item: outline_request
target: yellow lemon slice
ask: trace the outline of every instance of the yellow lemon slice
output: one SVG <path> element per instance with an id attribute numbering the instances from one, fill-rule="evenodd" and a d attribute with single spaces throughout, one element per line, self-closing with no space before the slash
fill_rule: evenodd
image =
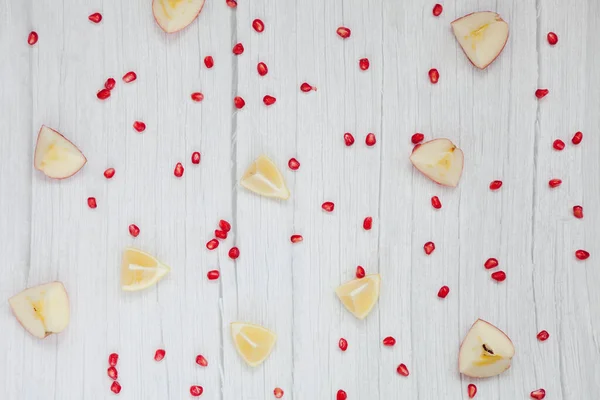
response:
<path id="1" fill-rule="evenodd" d="M 134 248 L 126 248 L 123 254 L 121 270 L 121 283 L 123 291 L 136 291 L 145 289 L 155 284 L 161 279 L 170 271 L 169 267 L 163 264 L 150 254 L 144 252 Z"/>
<path id="2" fill-rule="evenodd" d="M 248 167 L 241 179 L 240 184 L 247 189 L 260 195 L 267 197 L 271 197 L 283 199 L 288 199 L 290 194 L 283 177 L 281 173 L 277 167 L 267 156 L 261 155 Z"/>
<path id="3" fill-rule="evenodd" d="M 361 279 L 356 279 L 345 283 L 341 285 L 336 289 L 336 293 L 345 307 L 355 316 L 360 319 L 364 319 L 369 313 L 378 301 L 380 289 L 380 283 L 381 279 L 379 274 L 370 274 Z"/>
<path id="4" fill-rule="evenodd" d="M 277 338 L 276 334 L 261 326 L 240 322 L 235 322 L 231 324 L 231 332 L 234 344 L 238 352 L 247 364 L 253 367 L 260 365 L 270 354 L 273 348 Z"/>

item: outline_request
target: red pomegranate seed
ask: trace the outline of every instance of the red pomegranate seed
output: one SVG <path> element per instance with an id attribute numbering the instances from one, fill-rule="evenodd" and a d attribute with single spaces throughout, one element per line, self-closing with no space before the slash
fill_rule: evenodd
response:
<path id="1" fill-rule="evenodd" d="M 94 13 L 90 15 L 89 15 L 88 19 L 92 22 L 97 24 L 97 23 L 101 22 L 102 18 L 102 15 L 99 13 Z"/>
<path id="2" fill-rule="evenodd" d="M 316 91 L 317 89 L 306 82 L 305 82 L 301 84 L 300 88 L 302 92 L 309 92 L 312 90 Z"/>
<path id="3" fill-rule="evenodd" d="M 259 62 L 257 65 L 257 71 L 260 76 L 264 76 L 268 73 L 268 69 L 267 65 L 263 62 Z"/>
<path id="4" fill-rule="evenodd" d="M 107 90 L 113 90 L 116 84 L 116 83 L 115 79 L 111 77 L 112 78 L 108 78 L 105 83 L 104 86 Z"/>
<path id="5" fill-rule="evenodd" d="M 233 247 L 229 250 L 228 254 L 230 258 L 235 260 L 236 259 L 239 257 L 240 253 L 239 249 L 237 247 Z"/>
<path id="6" fill-rule="evenodd" d="M 272 96 L 268 95 L 265 95 L 263 99 L 263 103 L 267 106 L 269 106 L 275 103 L 276 102 L 276 98 Z"/>
<path id="7" fill-rule="evenodd" d="M 487 269 L 491 269 L 497 267 L 499 264 L 498 260 L 495 258 L 490 258 L 484 263 L 484 267 Z"/>
<path id="8" fill-rule="evenodd" d="M 438 295 L 439 298 L 446 298 L 446 297 L 449 293 L 450 290 L 448 286 L 442 286 L 439 290 L 437 295 Z"/>
<path id="9" fill-rule="evenodd" d="M 162 361 L 164 358 L 166 354 L 166 351 L 163 349 L 157 349 L 154 356 L 154 360 L 158 362 Z"/>
<path id="10" fill-rule="evenodd" d="M 535 95 L 538 99 L 542 99 L 544 97 L 549 93 L 549 90 L 547 89 L 537 89 L 535 93 Z"/>
<path id="11" fill-rule="evenodd" d="M 220 220 L 219 222 L 219 226 L 223 231 L 228 232 L 231 230 L 231 226 L 229 222 L 225 220 Z"/>
<path id="12" fill-rule="evenodd" d="M 137 78 L 136 72 L 130 71 L 124 75 L 122 79 L 125 83 L 129 83 L 135 81 Z"/>
<path id="13" fill-rule="evenodd" d="M 134 224 L 130 224 L 129 227 L 129 232 L 131 236 L 136 237 L 139 235 L 140 231 L 140 230 L 138 226 Z"/>
<path id="14" fill-rule="evenodd" d="M 206 246 L 208 250 L 212 250 L 216 249 L 219 245 L 219 243 L 217 239 L 212 239 L 207 242 Z"/>
<path id="15" fill-rule="evenodd" d="M 203 101 L 204 97 L 203 93 L 199 92 L 195 92 L 190 95 L 191 99 L 196 102 L 200 102 Z"/>
<path id="16" fill-rule="evenodd" d="M 549 338 L 549 334 L 546 330 L 542 330 L 536 336 L 539 341 L 545 341 Z"/>
<path id="17" fill-rule="evenodd" d="M 556 45 L 558 41 L 558 36 L 553 32 L 549 32 L 547 35 L 547 40 L 550 45 Z"/>
<path id="18" fill-rule="evenodd" d="M 192 164 L 196 164 L 196 165 L 200 163 L 201 158 L 201 154 L 197 151 L 192 153 L 191 160 Z"/>
<path id="19" fill-rule="evenodd" d="M 372 217 L 366 217 L 363 222 L 363 229 L 366 230 L 371 230 L 372 228 Z"/>
<path id="20" fill-rule="evenodd" d="M 424 139 L 424 134 L 420 133 L 416 133 L 411 136 L 411 141 L 413 144 L 417 144 L 420 142 Z"/>
<path id="21" fill-rule="evenodd" d="M 356 267 L 356 270 L 355 275 L 357 279 L 361 279 L 365 277 L 366 273 L 365 274 L 365 269 L 361 266 L 360 265 Z"/>
<path id="22" fill-rule="evenodd" d="M 92 209 L 98 208 L 97 207 L 96 199 L 93 197 L 89 197 L 87 200 L 88 207 Z"/>
<path id="23" fill-rule="evenodd" d="M 553 143 L 553 148 L 558 151 L 562 151 L 565 147 L 565 143 L 561 140 L 560 139 L 556 139 Z"/>
<path id="24" fill-rule="evenodd" d="M 437 17 L 441 15 L 443 10 L 443 6 L 440 4 L 435 4 L 432 11 L 433 15 Z"/>
<path id="25" fill-rule="evenodd" d="M 493 191 L 500 189 L 503 183 L 503 182 L 499 180 L 495 180 L 491 182 L 489 186 L 489 189 Z"/>
<path id="26" fill-rule="evenodd" d="M 105 88 L 97 92 L 97 98 L 101 100 L 104 100 L 110 97 L 111 93 L 111 91 Z"/>
<path id="27" fill-rule="evenodd" d="M 303 236 L 298 234 L 295 234 L 290 237 L 291 242 L 294 243 L 302 242 L 303 240 Z"/>
<path id="28" fill-rule="evenodd" d="M 237 6 L 237 1 L 233 0 L 226 0 L 226 4 L 231 8 L 236 8 Z"/>
<path id="29" fill-rule="evenodd" d="M 39 36 L 38 36 L 37 32 L 33 31 L 29 33 L 28 38 L 28 44 L 31 46 L 35 45 L 38 41 Z"/>
<path id="30" fill-rule="evenodd" d="M 232 50 L 233 54 L 237 55 L 241 55 L 244 51 L 244 48 L 242 43 L 237 43 L 233 48 Z"/>
<path id="31" fill-rule="evenodd" d="M 374 133 L 370 133 L 366 136 L 365 140 L 365 144 L 370 147 L 375 145 L 376 143 L 376 137 Z"/>
<path id="32" fill-rule="evenodd" d="M 179 162 L 178 162 L 175 167 L 174 171 L 174 175 L 179 178 L 183 176 L 184 172 L 184 168 L 182 164 Z"/>
<path id="33" fill-rule="evenodd" d="M 437 209 L 441 209 L 442 205 L 438 197 L 437 196 L 433 196 L 431 199 L 431 203 L 433 207 L 433 208 Z"/>
<path id="34" fill-rule="evenodd" d="M 275 398 L 282 398 L 284 394 L 284 392 L 281 388 L 277 387 L 273 391 Z"/>
<path id="35" fill-rule="evenodd" d="M 264 30 L 264 24 L 262 20 L 258 19 L 254 19 L 252 23 L 252 26 L 255 31 L 259 33 L 263 32 Z"/>
<path id="36" fill-rule="evenodd" d="M 336 32 L 342 39 L 346 39 L 351 36 L 351 31 L 349 28 L 341 26 L 337 28 Z"/>
<path id="37" fill-rule="evenodd" d="M 145 131 L 146 127 L 146 125 L 144 122 L 140 121 L 136 121 L 133 123 L 133 127 L 136 131 L 141 133 L 141 132 Z"/>
<path id="38" fill-rule="evenodd" d="M 346 351 L 348 347 L 348 343 L 346 339 L 344 338 L 340 338 L 338 344 L 339 347 L 341 351 Z"/>
<path id="39" fill-rule="evenodd" d="M 293 158 L 291 158 L 288 162 L 288 167 L 292 170 L 298 170 L 300 166 L 300 164 L 297 159 Z"/>
<path id="40" fill-rule="evenodd" d="M 389 337 L 384 338 L 382 342 L 384 346 L 386 346 L 390 347 L 395 345 L 396 344 L 396 340 L 394 337 L 390 336 L 387 336 Z"/>
<path id="41" fill-rule="evenodd" d="M 110 366 L 116 366 L 118 362 L 118 359 L 119 357 L 117 353 L 112 353 L 109 355 L 108 362 Z"/>
<path id="42" fill-rule="evenodd" d="M 204 63 L 206 67 L 207 68 L 209 69 L 213 67 L 214 65 L 214 60 L 212 56 L 206 56 L 204 59 Z"/>
<path id="43" fill-rule="evenodd" d="M 424 244 L 424 250 L 426 254 L 426 255 L 430 255 L 435 249 L 435 245 L 433 242 L 429 241 Z"/>
<path id="44" fill-rule="evenodd" d="M 331 212 L 334 210 L 335 204 L 332 202 L 327 201 L 329 202 L 324 202 L 322 205 L 322 209 L 326 211 L 327 212 Z"/>
<path id="45" fill-rule="evenodd" d="M 340 390 L 337 391 L 336 400 L 347 400 L 347 395 L 345 391 L 340 389 Z"/>
<path id="46" fill-rule="evenodd" d="M 580 219 L 583 218 L 583 210 L 582 206 L 577 205 L 573 207 L 573 214 L 576 218 Z"/>
<path id="47" fill-rule="evenodd" d="M 215 237 L 221 239 L 226 239 L 228 235 L 228 233 L 222 230 L 215 230 Z"/>
<path id="48" fill-rule="evenodd" d="M 537 400 L 541 400 L 545 398 L 546 393 L 544 389 L 542 388 L 535 390 L 530 393 L 531 398 Z"/>
<path id="49" fill-rule="evenodd" d="M 439 73 L 437 69 L 433 68 L 431 69 L 430 69 L 428 73 L 430 81 L 433 84 L 437 84 L 439 80 Z"/>
<path id="50" fill-rule="evenodd" d="M 505 280 L 506 278 L 506 273 L 503 271 L 496 271 L 491 274 L 491 278 L 498 282 L 501 282 Z"/>
<path id="51" fill-rule="evenodd" d="M 210 280 L 215 280 L 219 278 L 220 274 L 221 273 L 217 270 L 209 270 L 207 274 L 207 278 Z"/>
<path id="52" fill-rule="evenodd" d="M 562 181 L 563 180 L 557 179 L 551 179 L 548 183 L 551 188 L 555 188 L 561 185 Z"/>
<path id="53" fill-rule="evenodd" d="M 402 363 L 397 368 L 397 373 L 401 375 L 406 377 L 409 376 L 409 371 L 406 365 Z"/>
<path id="54" fill-rule="evenodd" d="M 104 171 L 104 175 L 106 179 L 111 179 L 115 174 L 115 169 L 113 168 L 109 168 Z"/>
<path id="55" fill-rule="evenodd" d="M 114 381 L 111 385 L 111 391 L 116 394 L 119 394 L 121 390 L 121 386 L 118 381 Z"/>
<path id="56" fill-rule="evenodd" d="M 198 385 L 192 385 L 190 388 L 190 392 L 191 396 L 196 397 L 197 397 L 203 394 L 203 387 Z"/>
<path id="57" fill-rule="evenodd" d="M 208 366 L 208 362 L 206 358 L 202 355 L 197 355 L 196 360 L 195 360 L 197 364 L 203 367 L 207 367 Z"/>
<path id="58" fill-rule="evenodd" d="M 477 392 L 477 388 L 476 385 L 472 384 L 469 384 L 468 387 L 468 394 L 469 398 L 474 398 Z"/>
<path id="59" fill-rule="evenodd" d="M 361 70 L 365 71 L 369 69 L 370 65 L 370 63 L 368 59 L 367 58 L 363 58 L 359 60 L 359 66 Z"/>
<path id="60" fill-rule="evenodd" d="M 107 374 L 111 379 L 116 381 L 118 378 L 118 373 L 117 369 L 113 366 L 110 366 L 107 370 Z"/>
<path id="61" fill-rule="evenodd" d="M 579 131 L 575 133 L 572 139 L 572 143 L 575 145 L 577 145 L 581 143 L 583 136 L 582 132 L 579 132 Z"/>
<path id="62" fill-rule="evenodd" d="M 575 252 L 576 258 L 578 258 L 580 260 L 585 260 L 590 257 L 590 253 L 584 250 L 580 249 Z"/>
<path id="63" fill-rule="evenodd" d="M 242 97 L 238 96 L 237 95 L 234 99 L 234 106 L 238 109 L 242 109 L 245 105 L 245 101 Z"/>
<path id="64" fill-rule="evenodd" d="M 347 132 L 347 133 L 344 134 L 344 139 L 346 146 L 351 146 L 353 145 L 355 140 L 352 134 Z"/>

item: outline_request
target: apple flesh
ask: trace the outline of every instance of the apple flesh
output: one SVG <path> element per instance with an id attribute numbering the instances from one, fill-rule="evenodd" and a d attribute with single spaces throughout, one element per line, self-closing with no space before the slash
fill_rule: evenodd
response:
<path id="1" fill-rule="evenodd" d="M 477 12 L 469 14 L 452 22 L 451 25 L 455 36 L 462 48 L 465 54 L 474 66 L 481 69 L 484 69 L 495 60 L 502 51 L 508 39 L 509 33 L 509 28 L 507 23 L 495 12 L 485 11 L 487 12 Z"/>
<path id="2" fill-rule="evenodd" d="M 153 0 L 152 7 L 154 16 L 156 21 L 163 31 L 167 33 L 174 33 L 186 27 L 196 19 L 202 8 L 206 0 Z"/>
<path id="3" fill-rule="evenodd" d="M 42 126 L 39 132 L 36 145 L 34 157 L 34 167 L 43 172 L 46 176 L 56 179 L 62 179 L 70 177 L 79 171 L 85 164 L 88 161 L 78 148 L 71 142 L 55 130 L 45 126 Z"/>
<path id="4" fill-rule="evenodd" d="M 500 374 L 509 368 L 511 364 L 511 360 L 515 353 L 513 344 L 507 335 L 495 326 L 479 318 L 472 326 L 463 341 L 460 348 L 459 355 L 459 371 L 464 375 L 475 378 L 485 378 L 495 376 Z"/>
<path id="5" fill-rule="evenodd" d="M 69 301 L 68 296 L 63 284 L 60 282 L 53 282 L 26 289 L 8 300 L 13 313 L 22 326 L 34 336 L 42 339 L 53 333 L 58 333 L 62 331 L 68 326 L 70 317 Z"/>
<path id="6" fill-rule="evenodd" d="M 447 186 L 456 187 L 460 179 L 462 173 L 464 161 L 464 156 L 462 151 L 448 139 L 435 139 L 414 147 L 410 159 L 412 164 L 421 172 L 436 183 Z"/>

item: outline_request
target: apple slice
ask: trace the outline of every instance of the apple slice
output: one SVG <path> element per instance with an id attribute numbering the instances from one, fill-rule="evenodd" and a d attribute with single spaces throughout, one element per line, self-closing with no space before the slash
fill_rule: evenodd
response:
<path id="1" fill-rule="evenodd" d="M 43 172 L 46 176 L 56 179 L 62 179 L 67 178 L 75 174 L 84 166 L 87 161 L 85 157 L 77 147 L 58 132 L 48 127 L 42 125 L 38 135 L 35 151 L 34 160 L 34 167 Z"/>
<path id="2" fill-rule="evenodd" d="M 513 344 L 506 334 L 493 325 L 479 318 L 472 326 L 463 341 L 459 351 L 459 371 L 463 374 L 475 378 L 483 378 L 495 376 L 500 374 L 509 368 L 511 364 L 511 360 L 515 353 Z"/>
<path id="3" fill-rule="evenodd" d="M 456 187 L 460 179 L 463 170 L 464 156 L 462 151 L 448 139 L 435 139 L 414 147 L 410 159 L 413 165 L 421 172 L 436 183 L 447 186 Z"/>
<path id="4" fill-rule="evenodd" d="M 466 55 L 473 65 L 481 69 L 484 69 L 495 60 L 502 51 L 508 39 L 509 33 L 509 28 L 507 23 L 495 12 L 485 11 L 487 12 L 477 12 L 466 15 L 452 22 L 451 24 L 454 34 Z"/>
<path id="5" fill-rule="evenodd" d="M 63 284 L 60 282 L 49 283 L 26 289 L 9 299 L 9 303 L 16 318 L 25 329 L 33 335 L 42 339 L 51 334 L 63 331 L 69 323 L 70 315 L 68 296 Z"/>
<path id="6" fill-rule="evenodd" d="M 169 33 L 174 33 L 186 27 L 196 19 L 204 5 L 205 0 L 153 0 L 152 7 L 155 20 L 164 32 Z"/>

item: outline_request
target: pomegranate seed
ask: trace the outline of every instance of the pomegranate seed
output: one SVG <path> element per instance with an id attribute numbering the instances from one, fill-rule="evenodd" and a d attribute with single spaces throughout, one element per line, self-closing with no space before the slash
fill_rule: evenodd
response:
<path id="1" fill-rule="evenodd" d="M 135 81 L 137 78 L 136 72 L 130 71 L 124 75 L 122 79 L 125 83 L 129 83 Z"/>
<path id="2" fill-rule="evenodd" d="M 300 88 L 302 92 L 309 92 L 312 90 L 316 91 L 317 89 L 306 82 L 305 82 L 301 84 Z"/>
<path id="3" fill-rule="evenodd" d="M 433 208 L 437 209 L 441 209 L 442 205 L 438 197 L 437 196 L 433 196 L 431 199 L 431 203 L 433 207 Z"/>
<path id="4" fill-rule="evenodd" d="M 348 343 L 346 339 L 344 338 L 340 338 L 338 344 L 339 347 L 341 351 L 346 351 L 348 347 Z"/>
<path id="5" fill-rule="evenodd" d="M 104 86 L 107 90 L 113 90 L 116 84 L 116 80 L 111 77 L 112 78 L 108 78 L 105 83 Z"/>
<path id="6" fill-rule="evenodd" d="M 366 230 L 371 230 L 372 228 L 372 217 L 366 217 L 363 222 L 363 229 Z"/>
<path id="7" fill-rule="evenodd" d="M 537 89 L 535 93 L 535 96 L 539 99 L 540 99 L 546 96 L 549 92 L 549 90 L 547 89 Z"/>
<path id="8" fill-rule="evenodd" d="M 302 235 L 296 234 L 295 234 L 290 237 L 291 242 L 294 243 L 302 242 L 303 240 L 303 239 Z"/>
<path id="9" fill-rule="evenodd" d="M 190 388 L 190 392 L 191 396 L 196 397 L 202 395 L 203 391 L 203 387 L 198 385 L 192 385 Z"/>
<path id="10" fill-rule="evenodd" d="M 401 363 L 397 368 L 397 373 L 401 375 L 406 377 L 409 376 L 409 371 L 405 364 Z"/>
<path id="11" fill-rule="evenodd" d="M 586 260 L 588 257 L 589 259 L 590 253 L 588 252 L 580 249 L 575 252 L 576 258 L 578 258 L 580 260 Z"/>
<path id="12" fill-rule="evenodd" d="M 491 278 L 498 282 L 501 282 L 505 280 L 506 278 L 506 273 L 503 271 L 497 271 L 491 274 Z"/>
<path id="13" fill-rule="evenodd" d="M 237 247 L 233 247 L 229 250 L 228 254 L 230 258 L 235 260 L 236 259 L 239 257 L 240 253 L 239 249 Z"/>
<path id="14" fill-rule="evenodd" d="M 583 136 L 582 132 L 579 132 L 579 131 L 575 133 L 572 139 L 572 143 L 575 145 L 577 145 L 581 143 Z"/>
<path id="15" fill-rule="evenodd" d="M 225 220 L 220 220 L 219 222 L 219 226 L 223 231 L 228 232 L 231 230 L 231 226 L 230 223 Z"/>
<path id="16" fill-rule="evenodd" d="M 183 165 L 179 162 L 178 162 L 175 167 L 174 171 L 174 175 L 179 178 L 183 176 L 184 170 L 184 169 Z"/>
<path id="17" fill-rule="evenodd" d="M 37 32 L 33 31 L 29 33 L 28 38 L 28 44 L 31 46 L 35 45 L 38 41 L 39 36 L 38 36 Z"/>
<path id="18" fill-rule="evenodd" d="M 370 147 L 375 145 L 376 143 L 376 137 L 374 133 L 370 133 L 366 136 L 365 140 L 365 144 Z"/>
<path id="19" fill-rule="evenodd" d="M 97 207 L 96 199 L 93 197 L 89 197 L 87 200 L 88 207 L 92 209 L 98 208 Z"/>
<path id="20" fill-rule="evenodd" d="M 560 139 L 556 139 L 553 143 L 553 148 L 558 151 L 562 151 L 565 147 L 565 143 L 561 140 Z"/>
<path id="21" fill-rule="evenodd" d="M 215 230 L 215 237 L 221 239 L 226 239 L 228 235 L 228 233 L 222 230 Z"/>
<path id="22" fill-rule="evenodd" d="M 207 274 L 207 278 L 210 280 L 215 280 L 219 278 L 220 274 L 221 273 L 217 270 L 209 270 Z"/>
<path id="23" fill-rule="evenodd" d="M 113 366 L 112 366 L 107 369 L 107 374 L 111 379 L 116 381 L 118 378 L 118 373 L 117 369 Z"/>
<path id="24" fill-rule="evenodd" d="M 133 123 L 133 127 L 136 131 L 141 133 L 142 132 L 146 129 L 146 125 L 144 122 L 140 121 L 136 121 Z"/>
<path id="25" fill-rule="evenodd" d="M 336 400 L 347 400 L 347 395 L 345 391 L 340 389 L 340 390 L 337 391 Z"/>
<path id="26" fill-rule="evenodd" d="M 477 388 L 476 385 L 472 384 L 469 384 L 468 387 L 468 394 L 469 398 L 474 398 L 477 392 Z"/>
<path id="27" fill-rule="evenodd" d="M 361 70 L 365 71 L 369 69 L 370 65 L 370 63 L 368 59 L 367 58 L 363 58 L 359 60 L 359 66 Z"/>
<path id="28" fill-rule="evenodd" d="M 226 4 L 231 8 L 236 8 L 237 6 L 237 1 L 233 0 L 226 0 Z"/>
<path id="29" fill-rule="evenodd" d="M 542 330 L 536 336 L 539 341 L 545 341 L 549 338 L 549 334 L 546 330 Z"/>
<path id="30" fill-rule="evenodd" d="M 190 95 L 191 99 L 196 102 L 200 102 L 203 101 L 204 97 L 203 93 L 199 92 L 195 92 Z"/>
<path id="31" fill-rule="evenodd" d="M 484 263 L 484 267 L 487 269 L 491 269 L 497 267 L 499 264 L 498 260 L 495 258 L 490 258 Z"/>
<path id="32" fill-rule="evenodd" d="M 411 142 L 414 144 L 416 144 L 420 142 L 424 139 L 424 134 L 420 133 L 414 133 L 411 138 Z"/>
<path id="33" fill-rule="evenodd" d="M 437 295 L 438 295 L 439 298 L 446 298 L 446 297 L 449 293 L 450 290 L 448 286 L 442 286 L 439 290 Z"/>
<path id="34" fill-rule="evenodd" d="M 253 23 L 252 21 L 252 25 L 253 29 L 257 32 L 260 33 L 264 31 L 264 24 L 262 20 L 258 19 L 254 19 Z"/>
<path id="35" fill-rule="evenodd" d="M 437 84 L 439 79 L 439 73 L 437 69 L 433 68 L 431 69 L 430 69 L 428 73 L 430 81 L 433 84 Z"/>
<path id="36" fill-rule="evenodd" d="M 110 366 L 116 366 L 118 362 L 118 359 L 119 357 L 117 353 L 112 353 L 109 355 L 108 362 Z"/>
<path id="37" fill-rule="evenodd" d="M 214 65 L 214 60 L 212 56 L 206 56 L 204 59 L 204 63 L 206 67 L 207 68 L 209 69 L 213 67 Z"/>
<path id="38" fill-rule="evenodd" d="M 115 169 L 113 168 L 109 168 L 104 171 L 104 175 L 106 179 L 111 179 L 115 174 Z"/>
<path id="39" fill-rule="evenodd" d="M 384 346 L 386 346 L 390 347 L 395 345 L 396 344 L 396 340 L 394 337 L 390 336 L 387 336 L 389 337 L 384 338 L 382 342 Z"/>
<path id="40" fill-rule="evenodd" d="M 341 26 L 337 28 L 336 32 L 342 39 L 346 39 L 351 36 L 351 31 L 349 28 Z"/>
<path id="41" fill-rule="evenodd" d="M 119 394 L 121 390 L 121 385 L 116 381 L 114 381 L 111 385 L 111 391 L 116 394 Z"/>
<path id="42" fill-rule="evenodd" d="M 365 269 L 361 266 L 360 265 L 356 267 L 356 270 L 355 275 L 357 279 L 361 279 L 365 277 L 366 273 L 365 274 Z"/>
<path id="43" fill-rule="evenodd" d="M 97 24 L 97 23 L 101 22 L 102 18 L 102 15 L 99 13 L 94 13 L 90 15 L 89 15 L 88 19 L 92 22 Z"/>
<path id="44" fill-rule="evenodd" d="M 427 255 L 430 255 L 435 249 L 435 244 L 432 242 L 430 241 L 424 244 L 424 250 Z"/>
<path id="45" fill-rule="evenodd" d="M 233 54 L 237 55 L 241 55 L 244 51 L 244 48 L 242 43 L 237 43 L 233 48 L 232 50 Z"/>
<path id="46" fill-rule="evenodd" d="M 97 92 L 97 98 L 101 100 L 104 100 L 110 97 L 111 93 L 111 91 L 105 88 Z"/>
<path id="47" fill-rule="evenodd" d="M 166 354 L 166 351 L 163 349 L 157 349 L 154 356 L 154 360 L 158 362 L 162 361 L 164 358 Z"/>
<path id="48" fill-rule="evenodd" d="M 263 62 L 259 62 L 257 65 L 257 71 L 260 76 L 264 76 L 268 73 L 268 69 L 267 65 Z"/>
<path id="49" fill-rule="evenodd" d="M 288 162 L 288 167 L 292 170 L 298 170 L 300 166 L 300 164 L 297 159 L 293 158 L 291 158 Z"/>
<path id="50" fill-rule="evenodd" d="M 197 355 L 196 359 L 196 363 L 201 366 L 203 367 L 207 367 L 208 366 L 208 362 L 206 358 L 202 355 Z"/>
<path id="51" fill-rule="evenodd" d="M 535 399 L 536 400 L 541 400 L 545 398 L 546 393 L 544 389 L 540 388 L 540 389 L 535 390 L 530 393 L 531 398 Z"/>
<path id="52" fill-rule="evenodd" d="M 275 398 L 282 398 L 284 394 L 284 392 L 281 388 L 277 387 L 273 391 Z"/>
<path id="53" fill-rule="evenodd" d="M 200 163 L 201 158 L 201 154 L 197 151 L 192 153 L 191 160 L 192 164 L 196 164 L 196 165 Z"/>
<path id="54" fill-rule="evenodd" d="M 558 36 L 553 32 L 549 32 L 547 35 L 547 40 L 549 44 L 553 46 L 557 44 L 558 40 Z"/>
<path id="55" fill-rule="evenodd" d="M 491 182 L 489 186 L 489 189 L 493 191 L 500 189 L 503 183 L 503 182 L 499 180 L 495 180 Z"/>
<path id="56" fill-rule="evenodd" d="M 331 212 L 334 210 L 335 204 L 332 202 L 327 201 L 329 202 L 324 202 L 322 205 L 322 209 L 326 211 L 327 212 Z"/>
<path id="57" fill-rule="evenodd" d="M 234 106 L 238 109 L 242 109 L 245 105 L 245 101 L 242 97 L 238 96 L 237 95 L 234 99 Z"/>
<path id="58" fill-rule="evenodd" d="M 583 218 L 583 210 L 582 206 L 577 205 L 573 207 L 573 214 L 576 218 L 580 219 Z"/>
<path id="59" fill-rule="evenodd" d="M 263 99 L 263 103 L 267 106 L 269 106 L 275 103 L 276 102 L 276 98 L 272 96 L 268 95 L 265 95 Z"/>
<path id="60" fill-rule="evenodd" d="M 350 133 L 345 133 L 344 135 L 344 139 L 346 146 L 351 146 L 353 145 L 355 140 L 354 139 L 353 135 Z"/>
<path id="61" fill-rule="evenodd" d="M 562 181 L 563 180 L 557 179 L 551 179 L 548 183 L 551 188 L 555 188 L 561 185 Z"/>
<path id="62" fill-rule="evenodd" d="M 130 224 L 129 227 L 129 232 L 131 236 L 136 237 L 139 235 L 140 231 L 140 230 L 138 226 L 134 224 Z"/>
<path id="63" fill-rule="evenodd" d="M 219 244 L 218 240 L 214 239 L 212 239 L 207 242 L 206 246 L 208 250 L 212 250 L 216 249 L 219 245 Z"/>
<path id="64" fill-rule="evenodd" d="M 443 6 L 440 4 L 435 4 L 432 11 L 433 15 L 437 17 L 441 15 L 443 10 Z"/>

